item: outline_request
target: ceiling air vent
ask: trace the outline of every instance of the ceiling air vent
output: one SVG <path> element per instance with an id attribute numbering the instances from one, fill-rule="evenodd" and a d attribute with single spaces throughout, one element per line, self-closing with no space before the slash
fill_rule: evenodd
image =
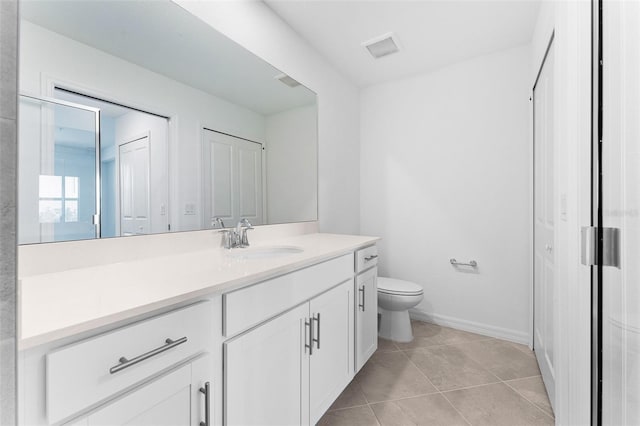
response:
<path id="1" fill-rule="evenodd" d="M 370 54 L 376 59 L 395 53 L 399 51 L 399 46 L 396 38 L 393 33 L 388 33 L 383 35 L 362 43 L 363 46 L 366 47 Z"/>
<path id="2" fill-rule="evenodd" d="M 286 74 L 283 73 L 273 77 L 278 80 L 284 84 L 292 88 L 299 86 L 300 86 L 300 83 Z"/>

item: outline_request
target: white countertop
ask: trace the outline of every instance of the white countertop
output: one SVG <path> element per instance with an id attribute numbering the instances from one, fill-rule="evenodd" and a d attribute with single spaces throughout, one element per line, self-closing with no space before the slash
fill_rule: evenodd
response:
<path id="1" fill-rule="evenodd" d="M 328 234 L 307 234 L 288 238 L 252 244 L 252 248 L 264 246 L 295 246 L 303 248 L 303 252 L 280 257 L 248 259 L 229 256 L 229 251 L 217 248 L 157 257 L 24 277 L 19 282 L 19 349 L 23 350 L 104 326 L 199 297 L 226 292 L 299 269 L 352 251 L 375 242 L 380 238 L 374 237 Z"/>

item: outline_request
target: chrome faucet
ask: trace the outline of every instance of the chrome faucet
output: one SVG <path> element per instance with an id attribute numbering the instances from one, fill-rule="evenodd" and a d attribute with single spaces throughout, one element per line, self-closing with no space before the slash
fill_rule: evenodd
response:
<path id="1" fill-rule="evenodd" d="M 245 218 L 242 218 L 237 224 L 235 228 L 229 229 L 222 229 L 220 232 L 224 233 L 223 247 L 227 249 L 248 247 L 250 245 L 248 240 L 247 231 L 253 229 L 254 229 L 250 222 Z"/>

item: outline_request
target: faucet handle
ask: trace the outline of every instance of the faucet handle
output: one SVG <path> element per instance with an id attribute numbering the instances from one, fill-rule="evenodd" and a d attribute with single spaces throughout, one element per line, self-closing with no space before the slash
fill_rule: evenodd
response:
<path id="1" fill-rule="evenodd" d="M 230 229 L 222 229 L 217 232 L 223 234 L 222 236 L 221 243 L 222 246 L 227 249 L 231 249 L 234 243 L 233 242 L 233 235 L 234 231 Z"/>
<path id="2" fill-rule="evenodd" d="M 217 227 L 224 229 L 225 227 L 223 220 L 219 217 L 214 217 L 211 221 L 211 227 L 215 229 Z"/>

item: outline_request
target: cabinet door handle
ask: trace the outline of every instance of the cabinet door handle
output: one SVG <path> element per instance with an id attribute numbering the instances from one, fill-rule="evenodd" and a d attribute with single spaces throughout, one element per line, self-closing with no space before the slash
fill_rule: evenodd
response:
<path id="1" fill-rule="evenodd" d="M 361 302 L 360 304 L 359 302 L 359 307 L 364 313 L 365 309 L 365 285 L 362 285 L 362 287 L 358 289 Z"/>
<path id="2" fill-rule="evenodd" d="M 309 348 L 309 354 L 312 355 L 313 353 L 313 331 L 312 320 L 309 320 L 305 319 L 305 349 Z M 307 328 L 309 331 L 308 336 L 307 333 Z M 307 338 L 309 339 L 308 342 L 310 343 L 307 343 Z"/>
<path id="3" fill-rule="evenodd" d="M 110 374 L 114 374 L 147 359 L 148 359 L 184 343 L 188 341 L 186 336 L 175 340 L 168 338 L 165 341 L 165 345 L 161 346 L 143 354 L 136 357 L 130 360 L 123 356 L 119 360 L 119 364 L 110 368 Z"/>
<path id="4" fill-rule="evenodd" d="M 371 255 L 366 257 L 363 259 L 367 262 L 368 262 L 377 258 L 378 258 L 378 255 Z"/>
<path id="5" fill-rule="evenodd" d="M 318 313 L 316 318 L 315 314 L 312 318 L 312 321 L 316 322 L 317 326 L 317 336 L 315 332 L 313 334 L 313 340 L 316 344 L 316 347 L 319 351 L 320 347 L 320 313 Z"/>
<path id="6" fill-rule="evenodd" d="M 205 403 L 205 420 L 200 422 L 199 425 L 202 426 L 211 426 L 210 421 L 210 382 L 206 381 L 204 387 L 199 388 L 199 390 L 203 395 L 204 393 Z"/>

